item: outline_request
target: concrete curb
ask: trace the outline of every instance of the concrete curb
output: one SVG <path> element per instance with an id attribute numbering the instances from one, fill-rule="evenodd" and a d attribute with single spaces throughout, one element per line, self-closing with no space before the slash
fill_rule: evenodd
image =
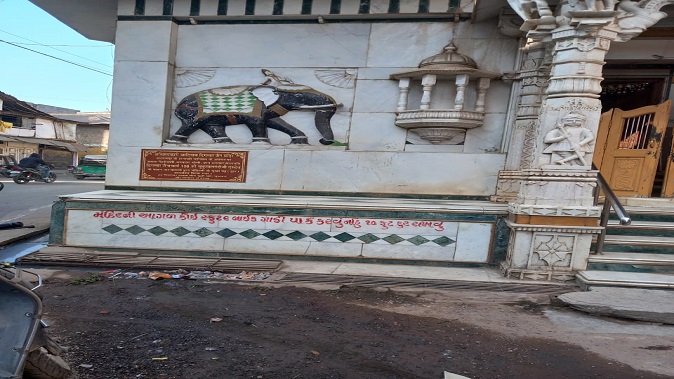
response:
<path id="1" fill-rule="evenodd" d="M 667 324 L 674 324 L 674 291 L 649 289 L 608 287 L 594 287 L 589 291 L 568 293 L 558 296 L 559 300 L 574 309 L 596 315 Z"/>
<path id="2" fill-rule="evenodd" d="M 0 247 L 4 247 L 10 244 L 20 241 L 28 239 L 35 236 L 43 234 L 48 232 L 50 228 L 51 214 L 51 208 L 45 208 L 33 212 L 15 220 L 11 220 L 14 222 L 21 222 L 25 225 L 34 225 L 34 228 L 17 228 L 0 230 Z"/>
<path id="3" fill-rule="evenodd" d="M 11 229 L 0 231 L 0 247 L 4 247 L 8 245 L 13 243 L 22 241 L 30 238 L 36 236 L 46 233 L 50 230 L 49 226 L 43 227 L 37 227 L 28 229 L 26 228 Z M 10 235 L 5 235 L 5 233 L 10 232 L 24 231 L 28 230 L 28 232 L 23 232 L 13 233 Z"/>

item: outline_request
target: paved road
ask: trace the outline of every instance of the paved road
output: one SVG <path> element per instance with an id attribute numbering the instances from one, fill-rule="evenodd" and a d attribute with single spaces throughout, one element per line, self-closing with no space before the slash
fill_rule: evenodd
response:
<path id="1" fill-rule="evenodd" d="M 4 188 L 0 193 L 0 222 L 6 222 L 19 219 L 30 213 L 51 207 L 52 203 L 58 199 L 58 196 L 62 195 L 101 190 L 104 188 L 104 180 L 93 179 L 77 180 L 73 178 L 71 174 L 60 174 L 56 182 L 48 184 L 32 182 L 23 185 L 19 185 L 15 183 L 9 178 L 0 177 L 0 183 L 4 183 Z"/>

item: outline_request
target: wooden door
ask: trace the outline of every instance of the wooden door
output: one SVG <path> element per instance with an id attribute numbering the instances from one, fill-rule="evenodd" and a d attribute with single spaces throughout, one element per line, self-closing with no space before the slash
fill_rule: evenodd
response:
<path id="1" fill-rule="evenodd" d="M 672 144 L 671 149 L 669 155 L 666 160 L 666 169 L 663 182 L 662 197 L 674 197 L 674 163 L 673 165 L 674 157 L 674 138 L 672 138 Z"/>
<path id="2" fill-rule="evenodd" d="M 667 101 L 659 105 L 648 106 L 628 111 L 614 109 L 603 114 L 598 131 L 594 162 L 608 182 L 613 191 L 619 196 L 633 196 L 650 197 L 654 182 L 663 138 L 665 134 L 670 112 L 671 101 Z"/>

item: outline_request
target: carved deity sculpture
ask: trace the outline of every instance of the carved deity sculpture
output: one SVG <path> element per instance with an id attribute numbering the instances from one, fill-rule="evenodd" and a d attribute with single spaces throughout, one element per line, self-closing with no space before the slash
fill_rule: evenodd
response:
<path id="1" fill-rule="evenodd" d="M 615 0 L 605 0 L 597 2 L 596 0 L 584 0 L 585 3 L 588 11 L 614 10 L 615 6 Z"/>
<path id="2" fill-rule="evenodd" d="M 550 163 L 560 165 L 570 165 L 589 166 L 591 162 L 585 159 L 586 154 L 593 151 L 593 144 L 595 137 L 591 131 L 585 127 L 586 117 L 579 113 L 571 112 L 564 116 L 559 124 L 552 130 L 545 135 L 544 142 L 550 145 L 542 153 L 551 154 Z"/>
<path id="3" fill-rule="evenodd" d="M 510 5 L 518 14 L 523 20 L 531 22 L 533 21 L 537 24 L 554 24 L 555 20 L 552 12 L 546 0 L 507 0 Z"/>

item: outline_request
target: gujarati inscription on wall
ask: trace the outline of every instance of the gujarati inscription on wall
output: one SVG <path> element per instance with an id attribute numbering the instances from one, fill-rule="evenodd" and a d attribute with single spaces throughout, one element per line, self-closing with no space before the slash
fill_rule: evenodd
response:
<path id="1" fill-rule="evenodd" d="M 141 156 L 140 180 L 190 181 L 209 182 L 245 182 L 246 178 L 248 151 L 224 151 L 172 150 L 143 149 Z"/>

